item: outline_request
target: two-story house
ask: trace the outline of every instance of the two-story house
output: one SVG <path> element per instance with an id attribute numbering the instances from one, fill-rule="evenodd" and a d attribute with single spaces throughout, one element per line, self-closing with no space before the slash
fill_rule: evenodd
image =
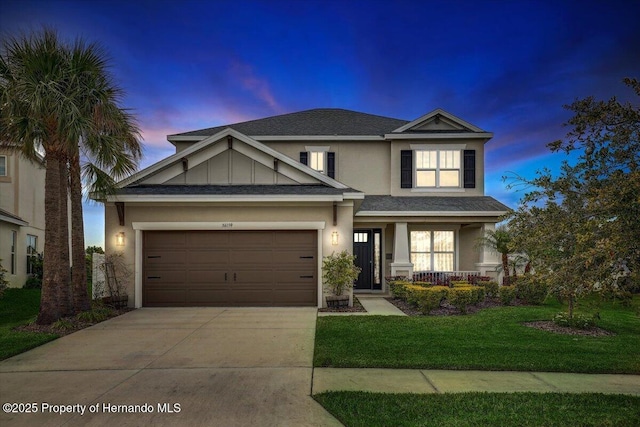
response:
<path id="1" fill-rule="evenodd" d="M 30 161 L 23 158 L 16 153 L 6 148 L 0 148 L 0 262 L 7 271 L 5 276 L 11 287 L 22 287 L 33 270 L 33 259 L 44 249 L 44 240 L 45 224 L 44 213 L 45 169 L 41 161 Z"/>
<path id="2" fill-rule="evenodd" d="M 493 135 L 442 110 L 435 110 L 415 120 L 408 121 L 339 109 L 316 109 L 167 136 L 177 153 L 119 183 L 119 190 L 107 198 L 105 210 L 106 252 L 122 252 L 134 271 L 134 278 L 129 287 L 130 303 L 136 306 L 277 305 L 323 305 L 322 257 L 345 249 L 355 254 L 362 270 L 354 292 L 386 292 L 385 277 L 430 272 L 494 275 L 498 257 L 475 243 L 485 230 L 492 229 L 507 207 L 484 193 L 484 145 Z"/>

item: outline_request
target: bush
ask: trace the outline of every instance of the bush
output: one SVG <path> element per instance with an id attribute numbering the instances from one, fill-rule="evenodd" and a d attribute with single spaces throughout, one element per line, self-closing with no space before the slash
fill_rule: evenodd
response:
<path id="1" fill-rule="evenodd" d="M 407 281 L 401 280 L 390 281 L 389 286 L 391 291 L 394 298 L 405 300 L 407 299 L 407 293 L 408 291 L 406 287 L 412 283 Z"/>
<path id="2" fill-rule="evenodd" d="M 533 275 L 526 275 L 518 278 L 515 283 L 515 289 L 516 297 L 528 304 L 535 305 L 542 305 L 549 292 L 549 286 L 545 281 Z"/>
<path id="3" fill-rule="evenodd" d="M 470 284 L 471 283 L 465 280 L 453 280 L 450 282 L 452 287 L 468 287 Z"/>
<path id="4" fill-rule="evenodd" d="M 494 281 L 478 281 L 477 284 L 478 286 L 482 286 L 485 290 L 486 297 L 490 298 L 494 298 L 498 297 L 499 293 L 499 286 L 498 282 Z"/>
<path id="5" fill-rule="evenodd" d="M 42 280 L 37 277 L 29 277 L 23 286 L 23 289 L 41 289 L 42 285 Z"/>
<path id="6" fill-rule="evenodd" d="M 92 304 L 91 310 L 80 313 L 77 315 L 77 319 L 84 322 L 91 323 L 99 323 L 106 320 L 112 316 L 112 310 L 108 307 L 101 304 Z"/>
<path id="7" fill-rule="evenodd" d="M 507 286 L 501 286 L 499 289 L 499 293 L 498 293 L 500 301 L 501 301 L 502 305 L 510 305 L 513 301 L 515 298 L 515 290 L 513 286 Z"/>
<path id="8" fill-rule="evenodd" d="M 415 281 L 411 283 L 414 284 L 412 285 L 424 287 L 429 287 L 433 285 L 429 282 L 423 281 Z"/>
<path id="9" fill-rule="evenodd" d="M 0 261 L 0 297 L 2 297 L 2 296 L 4 292 L 8 287 L 8 282 L 5 278 L 5 274 L 7 271 L 2 265 Z"/>
<path id="10" fill-rule="evenodd" d="M 346 292 L 348 292 L 352 289 L 354 282 L 359 276 L 361 269 L 355 265 L 355 256 L 351 254 L 348 251 L 344 250 L 338 254 L 332 253 L 331 255 L 324 258 L 322 267 L 323 273 L 323 279 L 325 284 L 325 288 L 334 295 L 339 296 Z"/>
<path id="11" fill-rule="evenodd" d="M 560 312 L 555 315 L 552 320 L 556 324 L 560 326 L 569 327 L 579 329 L 590 329 L 596 326 L 595 316 L 591 316 L 591 317 L 579 314 L 575 314 L 571 318 L 568 313 L 564 312 Z"/>
<path id="12" fill-rule="evenodd" d="M 433 310 L 439 307 L 444 299 L 447 297 L 447 292 L 449 288 L 444 286 L 423 287 L 415 286 L 408 286 L 409 293 L 408 302 L 409 302 L 416 306 L 421 310 L 424 315 L 428 314 Z"/>
<path id="13" fill-rule="evenodd" d="M 466 314 L 468 305 L 473 305 L 476 297 L 474 294 L 474 290 L 469 286 L 465 287 L 459 287 L 449 288 L 447 296 L 447 300 L 463 314 Z"/>

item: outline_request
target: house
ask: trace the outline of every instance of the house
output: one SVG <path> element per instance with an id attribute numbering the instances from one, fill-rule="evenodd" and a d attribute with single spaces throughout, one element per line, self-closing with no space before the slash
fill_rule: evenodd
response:
<path id="1" fill-rule="evenodd" d="M 411 122 L 341 109 L 315 109 L 167 136 L 177 153 L 120 182 L 117 191 L 105 200 L 106 253 L 120 252 L 133 267 L 134 277 L 127 291 L 134 306 L 270 305 L 323 305 L 321 258 L 344 249 L 354 253 L 363 270 L 355 285 L 355 292 L 386 292 L 385 277 L 432 273 L 496 275 L 497 255 L 476 247 L 477 238 L 492 228 L 508 208 L 484 193 L 484 145 L 493 135 L 439 108 Z"/>
<path id="2" fill-rule="evenodd" d="M 45 168 L 41 161 L 29 161 L 7 148 L 0 148 L 0 262 L 7 271 L 5 277 L 11 287 L 22 287 L 33 270 L 33 260 L 44 248 L 45 221 L 44 216 Z"/>

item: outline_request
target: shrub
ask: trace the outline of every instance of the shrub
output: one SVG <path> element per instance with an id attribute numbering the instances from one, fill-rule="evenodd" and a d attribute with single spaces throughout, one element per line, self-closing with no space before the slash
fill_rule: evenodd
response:
<path id="1" fill-rule="evenodd" d="M 410 282 L 402 280 L 396 280 L 389 283 L 389 286 L 394 297 L 399 299 L 406 300 L 407 298 L 407 294 L 408 290 L 407 290 L 406 286 L 411 284 Z"/>
<path id="2" fill-rule="evenodd" d="M 447 299 L 449 303 L 458 309 L 462 314 L 466 314 L 468 305 L 473 304 L 475 298 L 473 289 L 469 286 L 465 287 L 456 287 L 448 289 Z"/>
<path id="3" fill-rule="evenodd" d="M 534 305 L 542 305 L 549 292 L 549 287 L 546 281 L 539 279 L 541 278 L 532 275 L 518 277 L 515 283 L 515 289 L 516 297 L 529 304 Z"/>
<path id="4" fill-rule="evenodd" d="M 414 287 L 410 287 L 412 303 L 416 305 L 421 310 L 424 315 L 428 314 L 433 310 L 439 307 L 444 299 L 447 297 L 448 287 L 442 286 L 434 286 L 426 288 Z"/>
<path id="5" fill-rule="evenodd" d="M 495 298 L 498 296 L 499 292 L 499 286 L 498 282 L 494 281 L 479 281 L 477 282 L 478 286 L 482 286 L 485 290 L 486 297 L 491 298 Z"/>
<path id="6" fill-rule="evenodd" d="M 470 285 L 470 282 L 469 282 L 465 280 L 453 280 L 450 282 L 452 287 L 466 287 Z"/>
<path id="7" fill-rule="evenodd" d="M 424 287 L 429 287 L 433 285 L 429 282 L 423 281 L 415 281 L 411 283 L 414 285 Z"/>
<path id="8" fill-rule="evenodd" d="M 0 297 L 2 297 L 2 296 L 4 292 L 8 287 L 8 282 L 5 278 L 5 274 L 7 271 L 2 265 L 0 261 Z"/>
<path id="9" fill-rule="evenodd" d="M 579 314 L 574 314 L 571 318 L 567 312 L 560 312 L 555 315 L 552 320 L 556 325 L 580 329 L 590 329 L 596 326 L 595 316 L 591 316 L 591 317 Z"/>
<path id="10" fill-rule="evenodd" d="M 361 269 L 355 265 L 355 256 L 351 254 L 348 251 L 344 250 L 338 254 L 332 253 L 331 255 L 324 258 L 322 267 L 323 273 L 323 279 L 325 284 L 325 288 L 330 291 L 333 295 L 339 296 L 348 291 L 353 287 L 353 283 L 359 276 Z"/>
<path id="11" fill-rule="evenodd" d="M 28 278 L 23 286 L 23 289 L 41 289 L 42 285 L 42 281 L 37 277 L 33 276 L 35 277 L 30 277 Z"/>
<path id="12" fill-rule="evenodd" d="M 511 304 L 515 298 L 515 290 L 513 286 L 507 286 L 509 285 L 505 286 L 501 286 L 499 289 L 499 298 L 502 304 L 506 306 Z"/>

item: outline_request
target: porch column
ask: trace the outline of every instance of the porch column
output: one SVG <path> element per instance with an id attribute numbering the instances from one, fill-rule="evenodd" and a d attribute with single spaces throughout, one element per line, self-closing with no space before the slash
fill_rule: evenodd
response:
<path id="1" fill-rule="evenodd" d="M 395 223 L 393 258 L 393 262 L 390 264 L 392 276 L 402 276 L 412 278 L 413 274 L 413 265 L 410 261 L 409 252 L 409 238 L 407 224 L 406 222 L 402 223 Z"/>
<path id="2" fill-rule="evenodd" d="M 475 264 L 478 271 L 484 276 L 489 276 L 497 280 L 499 275 L 497 268 L 501 263 L 500 260 L 500 255 L 494 252 L 489 248 L 484 246 L 480 248 L 479 258 L 479 262 Z M 488 231 L 495 231 L 495 223 L 485 223 L 481 230 L 482 236 L 485 236 Z"/>

